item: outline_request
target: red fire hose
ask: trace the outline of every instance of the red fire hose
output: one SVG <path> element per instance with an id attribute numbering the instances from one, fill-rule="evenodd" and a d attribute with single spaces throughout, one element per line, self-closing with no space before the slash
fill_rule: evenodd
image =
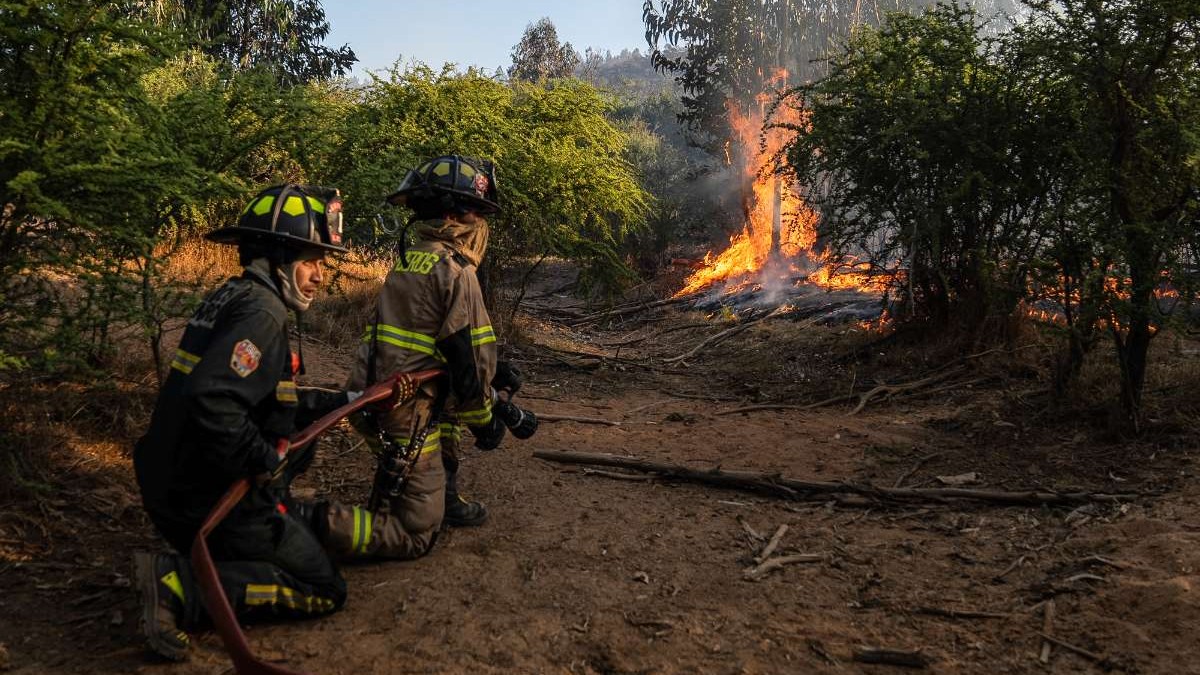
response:
<path id="1" fill-rule="evenodd" d="M 305 675 L 299 672 L 260 660 L 252 653 L 221 584 L 206 541 L 207 537 L 249 490 L 250 478 L 244 478 L 234 483 L 217 503 L 207 517 L 196 536 L 191 551 L 191 559 L 198 583 L 203 592 L 209 614 L 217 631 L 230 654 L 237 673 L 241 675 Z M 279 443 L 281 453 L 286 453 L 288 449 L 304 446 L 344 418 L 371 404 L 389 399 L 399 389 L 400 397 L 396 404 L 412 399 L 419 384 L 441 375 L 441 370 L 428 370 L 401 374 L 366 389 L 359 398 L 329 413 L 288 439 L 281 439 Z"/>

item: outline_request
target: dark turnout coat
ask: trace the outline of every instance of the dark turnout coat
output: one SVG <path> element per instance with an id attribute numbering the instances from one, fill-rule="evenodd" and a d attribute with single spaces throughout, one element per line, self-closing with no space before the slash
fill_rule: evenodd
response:
<path id="1" fill-rule="evenodd" d="M 235 480 L 274 471 L 280 462 L 275 442 L 345 400 L 345 393 L 298 392 L 294 379 L 298 364 L 289 347 L 286 307 L 272 283 L 252 269 L 239 278 L 232 278 L 206 298 L 189 321 L 158 399 L 149 429 L 135 446 L 134 463 L 145 506 L 156 526 L 178 548 L 184 548 L 221 495 Z M 241 510 L 271 509 L 277 497 L 269 489 L 254 489 L 237 508 Z"/>

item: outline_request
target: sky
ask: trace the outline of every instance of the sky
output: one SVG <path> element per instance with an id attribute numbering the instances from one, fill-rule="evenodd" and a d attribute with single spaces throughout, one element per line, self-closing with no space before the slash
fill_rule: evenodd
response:
<path id="1" fill-rule="evenodd" d="M 646 49 L 641 0 L 458 0 L 450 2 L 416 2 L 412 0 L 323 0 L 322 4 L 332 30 L 324 42 L 334 48 L 348 43 L 359 58 L 351 75 L 363 77 L 368 71 L 386 69 L 400 57 L 405 65 L 414 59 L 436 68 L 451 61 L 461 67 L 478 66 L 490 71 L 511 66 L 511 49 L 519 42 L 526 27 L 546 16 L 555 24 L 560 41 L 570 43 L 581 55 L 586 47 L 618 53 L 623 49 Z"/>

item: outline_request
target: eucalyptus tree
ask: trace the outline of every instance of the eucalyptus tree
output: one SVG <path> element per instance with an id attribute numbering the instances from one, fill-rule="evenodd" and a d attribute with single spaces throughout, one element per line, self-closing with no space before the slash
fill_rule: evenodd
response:
<path id="1" fill-rule="evenodd" d="M 330 33 L 330 26 L 320 0 L 149 0 L 138 4 L 146 14 L 162 23 L 175 27 L 191 45 L 219 61 L 241 70 L 257 67 L 267 68 L 285 81 L 295 83 L 346 76 L 358 58 L 347 44 L 336 48 L 323 43 Z"/>
<path id="2" fill-rule="evenodd" d="M 550 80 L 571 77 L 582 59 L 569 42 L 560 43 L 556 28 L 550 18 L 544 17 L 534 23 L 527 26 L 518 44 L 514 46 L 511 53 L 512 64 L 508 71 L 510 79 L 536 83 L 542 83 Z"/>

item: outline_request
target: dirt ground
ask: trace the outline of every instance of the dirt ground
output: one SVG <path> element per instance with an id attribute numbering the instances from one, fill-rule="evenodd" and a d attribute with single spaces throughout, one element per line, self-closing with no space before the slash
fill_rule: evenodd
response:
<path id="1" fill-rule="evenodd" d="M 488 453 L 471 451 L 464 467 L 465 488 L 491 510 L 485 527 L 445 531 L 431 555 L 413 562 L 346 566 L 350 598 L 344 611 L 321 620 L 249 626 L 250 642 L 260 655 L 310 673 L 887 673 L 907 669 L 855 661 L 856 650 L 870 647 L 920 653 L 931 673 L 1200 673 L 1200 501 L 1194 432 L 1120 441 L 1054 409 L 1018 376 L 995 376 L 977 360 L 966 359 L 957 387 L 871 403 L 852 415 L 855 401 L 811 409 L 714 414 L 759 402 L 802 403 L 873 386 L 861 366 L 835 358 L 831 345 L 866 339 L 854 329 L 768 321 L 681 362 L 664 363 L 722 329 L 721 319 L 671 311 L 633 314 L 617 326 L 566 328 L 545 308 L 569 305 L 550 278 L 531 296 L 540 313 L 521 320 L 521 341 L 506 348 L 527 374 L 524 404 L 544 415 L 599 418 L 612 424 L 545 421 L 535 437 Z M 129 580 L 129 553 L 156 545 L 133 488 L 128 445 L 152 401 L 123 395 L 119 383 L 110 395 L 57 422 L 61 491 L 20 502 L 5 498 L 0 516 L 0 671 L 15 673 L 135 673 L 183 675 L 233 672 L 215 633 L 198 634 L 190 663 L 175 665 L 149 660 L 134 635 L 137 615 Z M 705 469 L 760 471 L 800 479 L 930 488 L 957 481 L 974 488 L 1140 493 L 1114 503 L 1038 507 L 929 500 L 900 504 L 868 499 L 807 501 L 639 476 L 622 477 L 534 458 L 535 450 L 611 453 Z M 349 430 L 337 429 L 324 439 L 318 461 L 300 487 L 354 502 L 366 498 L 372 467 Z M 337 385 L 346 367 L 338 350 L 309 349 L 310 384 Z M 748 577 L 767 541 L 786 525 L 773 557 L 812 553 L 811 559 Z M 1041 632 L 1061 642 L 1047 648 Z"/>

